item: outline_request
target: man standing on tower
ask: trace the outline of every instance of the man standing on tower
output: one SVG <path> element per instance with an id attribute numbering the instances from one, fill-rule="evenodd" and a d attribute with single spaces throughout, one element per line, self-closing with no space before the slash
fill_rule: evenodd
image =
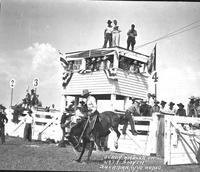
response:
<path id="1" fill-rule="evenodd" d="M 135 25 L 133 24 L 132 23 L 131 28 L 128 32 L 127 35 L 128 35 L 127 42 L 127 47 L 128 51 L 131 44 L 131 50 L 133 51 L 134 50 L 134 46 L 136 42 L 135 38 L 137 35 L 137 31 L 135 29 Z"/>
<path id="2" fill-rule="evenodd" d="M 106 48 L 107 46 L 108 41 L 109 43 L 109 47 L 112 47 L 112 34 L 113 28 L 111 24 L 113 22 L 110 20 L 108 20 L 107 23 L 108 24 L 104 31 L 104 43 L 103 48 Z"/>

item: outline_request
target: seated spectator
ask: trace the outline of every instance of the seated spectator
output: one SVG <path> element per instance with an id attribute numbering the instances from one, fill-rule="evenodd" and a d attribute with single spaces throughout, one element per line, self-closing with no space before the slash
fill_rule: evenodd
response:
<path id="1" fill-rule="evenodd" d="M 156 112 L 160 112 L 160 106 L 158 105 L 160 102 L 156 100 L 155 102 L 154 100 L 154 106 L 152 108 L 152 113 Z"/>
<path id="2" fill-rule="evenodd" d="M 106 63 L 105 65 L 107 57 L 105 55 L 102 59 L 101 57 L 100 63 L 99 70 L 104 70 L 105 68 Z"/>
<path id="3" fill-rule="evenodd" d="M 130 67 L 129 65 L 131 64 L 128 63 L 126 58 L 122 56 L 121 58 L 120 56 L 119 64 L 119 68 L 120 68 L 127 71 L 131 68 Z"/>
<path id="4" fill-rule="evenodd" d="M 129 68 L 130 72 L 136 73 L 139 73 L 140 72 L 138 62 L 135 60 L 133 60 L 130 64 L 130 70 Z"/>
<path id="5" fill-rule="evenodd" d="M 99 71 L 100 70 L 100 66 L 101 64 L 102 58 L 98 57 L 96 61 L 96 71 Z"/>
<path id="6" fill-rule="evenodd" d="M 109 69 L 113 67 L 113 59 L 109 57 L 105 60 L 105 69 Z"/>
<path id="7" fill-rule="evenodd" d="M 74 112 L 75 108 L 75 101 L 74 100 L 72 101 L 71 102 L 68 108 L 68 109 L 70 112 Z"/>
<path id="8" fill-rule="evenodd" d="M 73 67 L 74 61 L 69 61 L 68 64 L 67 71 L 72 71 L 73 69 Z"/>
<path id="9" fill-rule="evenodd" d="M 176 115 L 181 116 L 186 116 L 186 110 L 184 109 L 184 105 L 181 103 L 177 104 L 178 108 L 179 107 L 176 113 Z"/>

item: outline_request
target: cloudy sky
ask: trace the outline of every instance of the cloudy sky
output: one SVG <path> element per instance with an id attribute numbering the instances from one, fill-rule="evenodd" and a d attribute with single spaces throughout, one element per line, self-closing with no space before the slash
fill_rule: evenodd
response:
<path id="1" fill-rule="evenodd" d="M 32 80 L 37 76 L 40 80 L 40 84 L 37 91 L 44 106 L 54 104 L 59 108 L 61 97 L 61 79 L 59 57 L 56 50 L 61 50 L 62 53 L 67 52 L 99 48 L 103 46 L 103 33 L 108 19 L 112 20 L 116 18 L 122 31 L 120 46 L 126 47 L 126 34 L 129 29 L 131 24 L 135 23 L 138 34 L 136 46 L 136 51 L 149 55 L 157 42 L 157 67 L 159 79 L 158 86 L 158 99 L 162 100 L 187 103 L 189 95 L 200 96 L 200 91 L 199 87 L 200 83 L 200 25 L 200 2 L 132 2 L 86 1 L 42 0 L 44 1 L 32 0 L 27 1 L 23 0 L 1 0 L 0 27 L 0 102 L 6 106 L 10 105 L 11 90 L 9 86 L 9 82 L 12 77 L 16 80 L 16 85 L 14 89 L 14 95 L 13 104 L 20 102 L 24 98 L 26 89 L 32 87 Z M 171 37 L 154 42 L 145 46 L 139 46 L 157 39 L 188 25 L 194 28 L 184 32 Z M 150 83 L 150 92 L 153 92 L 154 87 Z"/>

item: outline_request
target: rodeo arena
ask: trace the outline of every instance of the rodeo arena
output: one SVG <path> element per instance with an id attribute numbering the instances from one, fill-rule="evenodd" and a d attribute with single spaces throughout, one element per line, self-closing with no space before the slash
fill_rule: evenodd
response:
<path id="1" fill-rule="evenodd" d="M 158 80 L 156 68 L 156 44 L 150 56 L 134 51 L 134 43 L 128 43 L 127 48 L 120 47 L 118 43 L 112 42 L 108 36 L 110 33 L 105 31 L 105 40 L 103 48 L 72 52 L 63 52 L 58 51 L 58 59 L 63 70 L 62 82 L 62 94 L 60 97 L 64 106 L 61 110 L 57 110 L 54 105 L 47 107 L 43 107 L 35 88 L 25 90 L 26 94 L 21 102 L 13 106 L 7 108 L 1 105 L 1 147 L 9 143 L 9 139 L 13 138 L 25 140 L 24 144 L 32 145 L 36 149 L 33 143 L 41 142 L 53 144 L 60 150 L 71 150 L 71 155 L 65 154 L 72 158 L 67 160 L 73 163 L 74 166 L 79 166 L 82 162 L 86 162 L 79 171 L 91 171 L 85 167 L 94 162 L 100 162 L 103 158 L 97 155 L 106 156 L 109 161 L 97 166 L 95 171 L 165 171 L 169 167 L 175 165 L 198 165 L 200 162 L 200 97 L 191 95 L 188 99 L 188 104 L 186 108 L 181 102 L 167 102 L 157 99 L 157 91 L 156 84 Z M 142 168 L 144 170 L 131 168 L 118 169 L 108 168 L 113 161 L 122 156 L 127 157 L 127 162 L 129 157 L 148 157 L 161 162 L 159 169 Z M 149 93 L 148 88 L 148 78 L 153 76 L 155 86 L 155 93 Z M 134 158 L 129 166 L 134 166 Z M 133 47 L 129 51 L 129 45 Z M 137 31 L 133 37 L 137 36 Z M 70 170 L 66 167 L 65 171 Z"/>

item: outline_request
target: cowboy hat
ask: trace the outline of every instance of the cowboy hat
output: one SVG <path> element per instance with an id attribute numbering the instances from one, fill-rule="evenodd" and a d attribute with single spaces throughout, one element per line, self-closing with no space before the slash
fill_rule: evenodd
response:
<path id="1" fill-rule="evenodd" d="M 88 94 L 92 92 L 88 92 L 90 91 L 88 89 L 84 89 L 82 93 L 82 96 L 84 96 Z"/>
<path id="2" fill-rule="evenodd" d="M 181 103 L 177 104 L 178 108 L 180 106 L 184 107 L 185 106 Z"/>
<path id="3" fill-rule="evenodd" d="M 27 113 L 30 114 L 32 113 L 32 110 L 30 108 Z"/>
<path id="4" fill-rule="evenodd" d="M 110 20 L 108 20 L 107 23 L 112 23 L 112 21 Z"/>
<path id="5" fill-rule="evenodd" d="M 172 102 L 171 102 L 168 104 L 174 106 L 176 104 Z"/>
<path id="6" fill-rule="evenodd" d="M 188 98 L 192 100 L 193 98 L 193 100 L 196 99 L 194 96 L 192 96 Z"/>
<path id="7" fill-rule="evenodd" d="M 162 100 L 160 104 L 166 104 L 166 102 Z"/>
<path id="8" fill-rule="evenodd" d="M 196 97 L 195 100 L 200 100 L 200 97 Z"/>
<path id="9" fill-rule="evenodd" d="M 159 104 L 160 102 L 156 100 L 155 102 L 154 100 L 154 104 Z"/>

